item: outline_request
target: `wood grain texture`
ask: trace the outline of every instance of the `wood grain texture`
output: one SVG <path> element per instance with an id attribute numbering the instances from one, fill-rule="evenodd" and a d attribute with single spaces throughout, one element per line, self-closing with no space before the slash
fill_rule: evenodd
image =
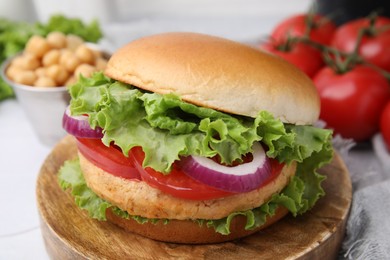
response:
<path id="1" fill-rule="evenodd" d="M 254 259 L 329 259 L 336 258 L 341 242 L 344 236 L 346 222 L 352 198 L 352 188 L 348 172 L 341 158 L 336 154 L 331 164 L 323 168 L 321 172 L 327 176 L 324 186 L 327 194 L 316 205 L 310 212 L 295 218 L 289 215 L 275 224 L 255 234 L 243 239 L 231 242 L 207 245 L 185 245 L 159 242 L 126 232 L 114 225 L 107 222 L 99 222 L 88 217 L 86 213 L 78 208 L 70 194 L 61 190 L 57 180 L 57 172 L 65 160 L 76 157 L 76 146 L 72 137 L 68 136 L 61 140 L 49 155 L 42 166 L 37 182 L 37 198 L 41 221 L 42 233 L 48 254 L 53 259 L 178 259 Z"/>

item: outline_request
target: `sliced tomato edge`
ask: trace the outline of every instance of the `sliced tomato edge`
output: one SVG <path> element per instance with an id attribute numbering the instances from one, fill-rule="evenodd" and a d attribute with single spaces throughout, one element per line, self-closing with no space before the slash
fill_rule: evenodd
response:
<path id="1" fill-rule="evenodd" d="M 183 187 L 179 189 L 175 186 L 165 185 L 165 188 L 161 188 L 162 186 L 156 184 L 159 178 L 154 175 L 157 173 L 166 176 L 149 167 L 145 168 L 142 168 L 142 161 L 140 161 L 140 155 L 136 156 L 132 156 L 132 151 L 129 152 L 129 157 L 125 157 L 122 152 L 111 146 L 109 148 L 103 144 L 100 139 L 76 138 L 77 142 L 77 146 L 81 154 L 96 166 L 117 177 L 121 177 L 133 181 L 144 181 L 151 187 L 178 198 L 193 200 L 206 200 L 217 199 L 234 195 L 238 193 L 223 191 L 191 178 L 183 172 L 180 173 L 200 185 L 201 189 L 196 191 Z M 90 146 L 93 141 L 95 145 L 99 145 L 99 149 L 106 149 L 106 153 L 114 150 L 113 149 L 117 150 L 114 156 L 123 156 L 130 165 L 127 170 L 128 172 L 130 168 L 131 175 L 119 172 L 120 167 L 122 171 L 122 166 L 114 167 L 117 170 L 113 170 L 103 164 L 102 165 L 102 160 L 99 160 L 90 155 L 91 151 L 98 154 L 108 160 L 111 160 L 92 148 Z M 278 162 L 277 160 L 270 158 L 272 172 L 269 178 L 256 189 L 260 189 L 265 186 L 277 177 L 280 173 L 284 165 L 284 164 Z M 143 150 L 138 146 L 135 150 L 138 152 Z M 173 171 L 177 171 L 175 165 Z M 124 165 L 123 168 L 127 168 Z"/>

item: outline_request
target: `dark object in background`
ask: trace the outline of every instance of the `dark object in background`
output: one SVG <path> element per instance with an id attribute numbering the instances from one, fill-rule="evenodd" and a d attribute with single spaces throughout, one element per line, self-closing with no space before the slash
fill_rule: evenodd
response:
<path id="1" fill-rule="evenodd" d="M 331 19 L 338 25 L 342 24 L 350 20 L 362 17 L 368 16 L 371 12 L 376 11 L 379 15 L 384 16 L 390 17 L 390 0 L 326 0 L 315 0 L 313 3 L 313 9 L 315 13 L 323 14 Z"/>

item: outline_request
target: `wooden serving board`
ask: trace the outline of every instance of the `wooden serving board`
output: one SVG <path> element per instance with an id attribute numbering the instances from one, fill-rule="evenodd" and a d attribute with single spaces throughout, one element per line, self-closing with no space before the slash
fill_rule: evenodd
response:
<path id="1" fill-rule="evenodd" d="M 76 157 L 76 146 L 73 138 L 68 136 L 61 140 L 49 155 L 42 166 L 37 182 L 37 197 L 39 210 L 41 218 L 41 228 L 47 251 L 50 257 L 54 259 L 225 259 L 329 259 L 336 258 L 341 243 L 343 239 L 352 196 L 352 189 L 349 174 L 343 162 L 337 154 L 331 164 L 321 169 L 322 173 L 328 176 L 324 184 L 326 194 L 310 212 L 295 218 L 289 215 L 275 224 L 255 234 L 243 239 L 231 242 L 207 245 L 185 245 L 159 242 L 126 232 L 112 224 L 91 219 L 87 214 L 76 206 L 70 194 L 61 190 L 57 180 L 57 172 L 65 160 Z"/>

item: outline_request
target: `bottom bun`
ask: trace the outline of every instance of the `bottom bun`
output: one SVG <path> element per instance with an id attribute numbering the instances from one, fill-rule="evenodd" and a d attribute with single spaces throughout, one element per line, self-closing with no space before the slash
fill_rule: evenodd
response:
<path id="1" fill-rule="evenodd" d="M 200 226 L 198 223 L 190 220 L 170 220 L 167 225 L 160 221 L 155 224 L 149 222 L 141 224 L 132 219 L 125 219 L 118 216 L 111 211 L 111 209 L 107 209 L 106 216 L 109 221 L 121 227 L 127 231 L 152 239 L 165 242 L 188 244 L 205 244 L 225 242 L 248 236 L 273 224 L 285 216 L 289 211 L 283 207 L 278 207 L 274 215 L 267 218 L 265 224 L 253 230 L 245 230 L 246 218 L 245 216 L 237 216 L 232 220 L 230 228 L 231 233 L 229 235 L 225 235 L 215 232 L 214 228 L 209 228 L 205 225 Z"/>

